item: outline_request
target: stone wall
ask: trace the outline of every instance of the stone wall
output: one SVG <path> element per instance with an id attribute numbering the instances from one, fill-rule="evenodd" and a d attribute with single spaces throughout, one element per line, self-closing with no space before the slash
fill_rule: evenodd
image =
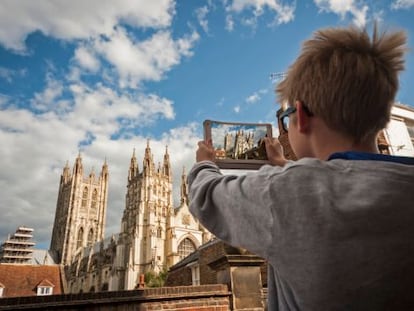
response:
<path id="1" fill-rule="evenodd" d="M 227 286 L 222 284 L 215 285 L 191 286 L 152 288 L 147 288 L 140 290 L 109 292 L 45 296 L 6 298 L 0 299 L 0 310 L 49 310 L 72 311 L 78 310 L 99 311 L 160 311 L 164 310 L 175 311 L 230 311 L 230 293 Z"/>

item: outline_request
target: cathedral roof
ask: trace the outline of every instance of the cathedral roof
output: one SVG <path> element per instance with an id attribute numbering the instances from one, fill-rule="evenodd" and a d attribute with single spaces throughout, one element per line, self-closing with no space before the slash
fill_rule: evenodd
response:
<path id="1" fill-rule="evenodd" d="M 50 252 L 51 251 L 39 249 L 34 249 L 33 252 L 32 258 L 29 264 L 36 265 L 52 265 L 57 264 L 53 258 L 53 257 Z"/>

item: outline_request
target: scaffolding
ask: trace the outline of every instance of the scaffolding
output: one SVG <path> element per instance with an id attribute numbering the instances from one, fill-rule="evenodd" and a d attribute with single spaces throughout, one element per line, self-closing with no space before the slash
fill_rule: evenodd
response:
<path id="1" fill-rule="evenodd" d="M 16 232 L 5 240 L 0 247 L 0 263 L 26 264 L 30 262 L 32 258 L 33 252 L 34 242 L 32 242 L 33 234 L 34 229 L 23 226 L 17 228 Z"/>

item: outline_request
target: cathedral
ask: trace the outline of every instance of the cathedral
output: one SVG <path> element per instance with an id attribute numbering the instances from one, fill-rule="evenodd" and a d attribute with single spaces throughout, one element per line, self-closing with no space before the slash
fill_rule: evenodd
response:
<path id="1" fill-rule="evenodd" d="M 211 234 L 198 223 L 188 211 L 188 188 L 184 168 L 181 178 L 180 205 L 174 207 L 173 198 L 172 170 L 167 147 L 162 162 L 156 168 L 148 141 L 140 170 L 134 149 L 128 171 L 124 213 L 121 220 L 119 234 L 105 238 L 104 233 L 107 204 L 109 171 L 106 160 L 98 177 L 93 171 L 88 175 L 84 174 L 81 155 L 77 157 L 71 174 L 68 164 L 64 167 L 61 176 L 50 250 L 56 261 L 64 266 L 65 292 L 71 293 L 135 289 L 138 285 L 140 275 L 150 272 L 158 273 L 167 269 L 194 251 L 202 244 L 210 240 Z"/>
<path id="2" fill-rule="evenodd" d="M 217 159 L 224 159 L 228 158 L 233 159 L 246 159 L 249 157 L 249 153 L 254 147 L 254 132 L 244 132 L 243 130 L 239 130 L 235 132 L 227 132 L 224 137 L 224 143 L 223 147 L 220 147 L 215 150 L 215 155 Z"/>

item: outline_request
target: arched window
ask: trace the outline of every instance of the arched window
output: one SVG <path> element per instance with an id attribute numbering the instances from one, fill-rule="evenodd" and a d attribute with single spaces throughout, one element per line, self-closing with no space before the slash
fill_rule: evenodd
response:
<path id="1" fill-rule="evenodd" d="M 83 228 L 81 227 L 78 232 L 77 241 L 77 247 L 76 247 L 77 249 L 83 246 Z"/>
<path id="2" fill-rule="evenodd" d="M 98 193 L 96 189 L 95 188 L 92 194 L 91 208 L 92 212 L 93 212 L 97 213 L 96 212 L 97 205 Z"/>
<path id="3" fill-rule="evenodd" d="M 196 246 L 195 245 L 189 238 L 185 238 L 178 246 L 178 253 L 180 260 L 188 256 L 188 255 L 196 250 Z"/>
<path id="4" fill-rule="evenodd" d="M 90 229 L 88 234 L 87 245 L 87 246 L 91 246 L 93 243 L 93 229 Z"/>
<path id="5" fill-rule="evenodd" d="M 82 202 L 81 207 L 84 209 L 86 209 L 87 203 L 88 193 L 88 189 L 89 188 L 85 187 L 82 194 Z"/>
<path id="6" fill-rule="evenodd" d="M 157 238 L 162 238 L 162 229 L 160 225 L 157 230 Z"/>

